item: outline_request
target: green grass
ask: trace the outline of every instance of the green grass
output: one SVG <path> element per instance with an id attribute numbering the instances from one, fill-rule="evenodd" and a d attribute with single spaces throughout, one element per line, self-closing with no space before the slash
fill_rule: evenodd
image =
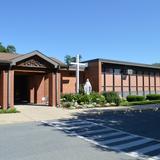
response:
<path id="1" fill-rule="evenodd" d="M 121 106 L 129 106 L 140 105 L 153 104 L 160 104 L 160 100 L 149 100 L 151 101 L 144 100 L 146 101 L 141 101 L 131 102 L 125 101 L 121 102 Z"/>
<path id="2" fill-rule="evenodd" d="M 0 109 L 0 114 L 15 113 L 19 113 L 20 112 L 15 109 L 17 108 L 12 108 L 10 109 Z"/>

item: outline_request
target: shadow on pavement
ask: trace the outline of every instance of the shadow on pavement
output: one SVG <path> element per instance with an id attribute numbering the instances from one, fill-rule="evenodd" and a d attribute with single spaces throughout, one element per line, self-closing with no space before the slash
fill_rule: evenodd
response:
<path id="1" fill-rule="evenodd" d="M 128 132 L 146 137 L 152 138 L 160 140 L 160 116 L 160 109 L 158 109 L 154 108 L 156 109 L 138 110 L 128 110 L 128 109 L 121 111 L 123 110 L 112 111 L 114 110 L 99 110 L 101 111 L 93 110 L 84 112 L 76 115 L 78 119 L 90 119 L 95 121 L 96 119 L 100 124 L 100 122 L 105 125 L 110 127 Z"/>

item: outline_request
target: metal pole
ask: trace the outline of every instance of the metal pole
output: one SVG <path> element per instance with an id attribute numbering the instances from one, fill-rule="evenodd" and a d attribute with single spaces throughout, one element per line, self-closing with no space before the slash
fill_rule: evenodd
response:
<path id="1" fill-rule="evenodd" d="M 76 89 L 77 91 L 75 92 L 79 93 L 79 54 L 77 54 L 76 59 L 76 64 L 77 68 L 76 71 Z"/>

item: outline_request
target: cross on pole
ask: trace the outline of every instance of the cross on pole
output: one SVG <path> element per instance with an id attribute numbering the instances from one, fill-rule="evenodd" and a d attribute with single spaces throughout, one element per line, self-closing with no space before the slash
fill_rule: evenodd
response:
<path id="1" fill-rule="evenodd" d="M 80 66 L 87 66 L 87 64 L 85 63 L 80 63 L 79 53 L 78 55 L 77 53 L 76 58 L 76 62 L 72 62 L 69 64 L 71 64 L 76 66 L 76 93 L 79 93 L 79 72 Z"/>

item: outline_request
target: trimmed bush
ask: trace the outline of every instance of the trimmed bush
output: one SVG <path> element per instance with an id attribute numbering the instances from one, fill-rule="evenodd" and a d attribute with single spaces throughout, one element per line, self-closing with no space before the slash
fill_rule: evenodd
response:
<path id="1" fill-rule="evenodd" d="M 150 101 L 139 101 L 133 102 L 129 102 L 125 101 L 127 102 L 122 102 L 121 105 L 124 106 L 128 106 L 141 105 L 154 104 L 160 104 L 160 100 L 154 100 Z"/>
<path id="2" fill-rule="evenodd" d="M 110 103 L 114 103 L 118 106 L 120 104 L 121 100 L 118 94 L 119 93 L 113 92 L 104 92 L 103 94 L 104 98 L 105 96 L 106 102 Z"/>
<path id="3" fill-rule="evenodd" d="M 160 94 L 148 94 L 147 96 L 146 94 L 146 99 L 149 100 L 160 100 Z"/>
<path id="4" fill-rule="evenodd" d="M 144 96 L 132 95 L 128 95 L 126 98 L 128 102 L 133 102 L 140 101 L 144 101 L 145 99 L 145 97 Z"/>

